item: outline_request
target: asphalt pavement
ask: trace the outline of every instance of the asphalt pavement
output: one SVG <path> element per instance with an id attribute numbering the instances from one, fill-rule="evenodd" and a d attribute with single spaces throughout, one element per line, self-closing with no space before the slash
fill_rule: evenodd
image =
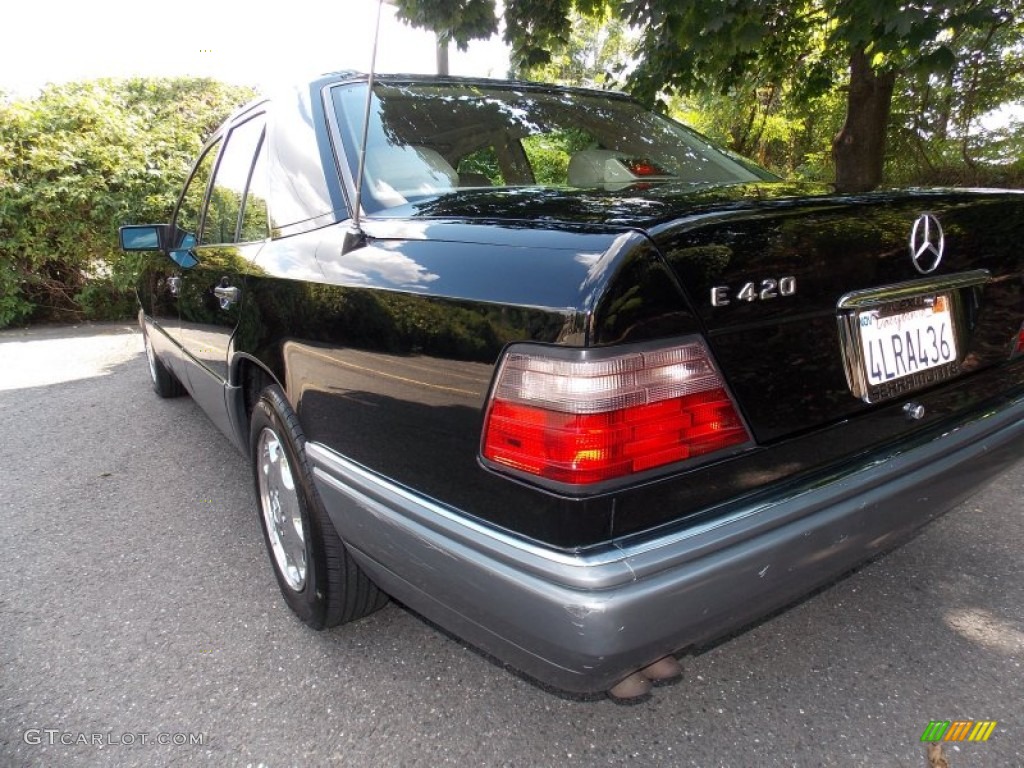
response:
<path id="1" fill-rule="evenodd" d="M 949 768 L 1024 766 L 1024 462 L 906 545 L 780 614 L 683 660 L 684 678 L 636 706 L 559 696 L 510 671 L 394 603 L 358 623 L 319 633 L 302 626 L 281 600 L 260 534 L 247 463 L 189 399 L 160 400 L 150 389 L 140 336 L 129 324 L 104 324 L 0 332 L 0 766 L 611 766 L 927 766 L 921 735 L 931 720 L 997 721 L 989 741 L 945 744 Z"/>

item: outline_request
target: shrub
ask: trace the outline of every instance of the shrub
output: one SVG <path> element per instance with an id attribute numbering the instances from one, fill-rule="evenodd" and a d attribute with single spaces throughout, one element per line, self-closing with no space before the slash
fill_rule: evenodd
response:
<path id="1" fill-rule="evenodd" d="M 34 99 L 0 101 L 0 327 L 33 320 L 122 317 L 133 309 L 131 260 L 117 248 L 117 227 L 126 222 L 166 221 L 203 141 L 233 109 L 253 96 L 251 89 L 225 85 L 209 79 L 158 79 L 103 80 L 48 86 Z"/>

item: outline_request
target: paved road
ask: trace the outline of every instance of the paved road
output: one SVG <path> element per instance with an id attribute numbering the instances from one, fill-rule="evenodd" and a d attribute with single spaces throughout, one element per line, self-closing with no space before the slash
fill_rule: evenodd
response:
<path id="1" fill-rule="evenodd" d="M 293 618 L 280 598 L 260 537 L 246 463 L 187 398 L 162 402 L 150 391 L 138 334 L 124 325 L 0 332 L 0 766 L 338 765 L 351 766 L 913 766 L 926 765 L 920 735 L 931 719 L 997 719 L 991 741 L 947 749 L 950 768 L 1024 766 L 1024 504 L 1024 464 L 901 549 L 769 621 L 685 660 L 685 678 L 639 706 L 558 697 L 523 680 L 394 604 L 354 625 L 316 634 Z M 158 744 L 191 738 L 203 744 Z"/>

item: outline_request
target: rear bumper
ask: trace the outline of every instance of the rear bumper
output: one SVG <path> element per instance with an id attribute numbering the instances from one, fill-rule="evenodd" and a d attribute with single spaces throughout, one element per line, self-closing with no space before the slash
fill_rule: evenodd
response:
<path id="1" fill-rule="evenodd" d="M 364 570 L 386 591 L 435 622 L 539 680 L 571 692 L 605 691 L 626 675 L 660 657 L 735 629 L 788 603 L 878 553 L 892 547 L 959 502 L 1024 455 L 1024 399 L 1022 395 L 981 412 L 946 432 L 921 436 L 882 453 L 861 456 L 842 471 L 720 506 L 713 521 L 656 536 L 630 537 L 581 554 L 546 548 L 503 533 L 385 480 L 316 443 L 306 445 L 316 482 L 334 525 Z"/>

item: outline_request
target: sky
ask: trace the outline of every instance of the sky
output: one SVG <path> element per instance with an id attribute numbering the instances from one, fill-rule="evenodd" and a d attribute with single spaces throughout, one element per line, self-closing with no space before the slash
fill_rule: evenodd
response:
<path id="1" fill-rule="evenodd" d="M 106 77 L 204 75 L 231 83 L 255 86 L 265 92 L 310 76 L 343 69 L 369 70 L 378 0 L 287 0 L 273 3 L 243 2 L 236 0 L 174 0 L 164 3 L 143 3 L 120 0 L 20 0 L 3 9 L 5 33 L 0 49 L 0 90 L 28 98 L 45 84 Z M 434 35 L 394 20 L 394 8 L 384 5 L 376 71 L 430 73 L 436 70 Z M 501 77 L 507 74 L 508 53 L 499 37 L 487 42 L 474 43 L 466 53 L 450 50 L 450 74 Z"/>
<path id="2" fill-rule="evenodd" d="M 231 0 L 177 0 L 151 4 L 120 0 L 10 0 L 2 13 L 5 34 L 0 46 L 0 90 L 21 97 L 33 97 L 44 84 L 108 77 L 202 75 L 235 84 L 254 86 L 264 93 L 318 74 L 345 69 L 369 70 L 378 0 L 282 0 L 272 3 Z M 396 21 L 394 8 L 384 4 L 376 72 L 431 73 L 436 70 L 434 35 Z M 505 77 L 508 69 L 508 49 L 498 37 L 472 44 L 468 52 L 450 50 L 450 72 L 454 75 Z M 1010 118 L 1024 119 L 1024 105 L 1019 104 L 986 116 L 981 123 L 988 129 L 1004 126 Z"/>

